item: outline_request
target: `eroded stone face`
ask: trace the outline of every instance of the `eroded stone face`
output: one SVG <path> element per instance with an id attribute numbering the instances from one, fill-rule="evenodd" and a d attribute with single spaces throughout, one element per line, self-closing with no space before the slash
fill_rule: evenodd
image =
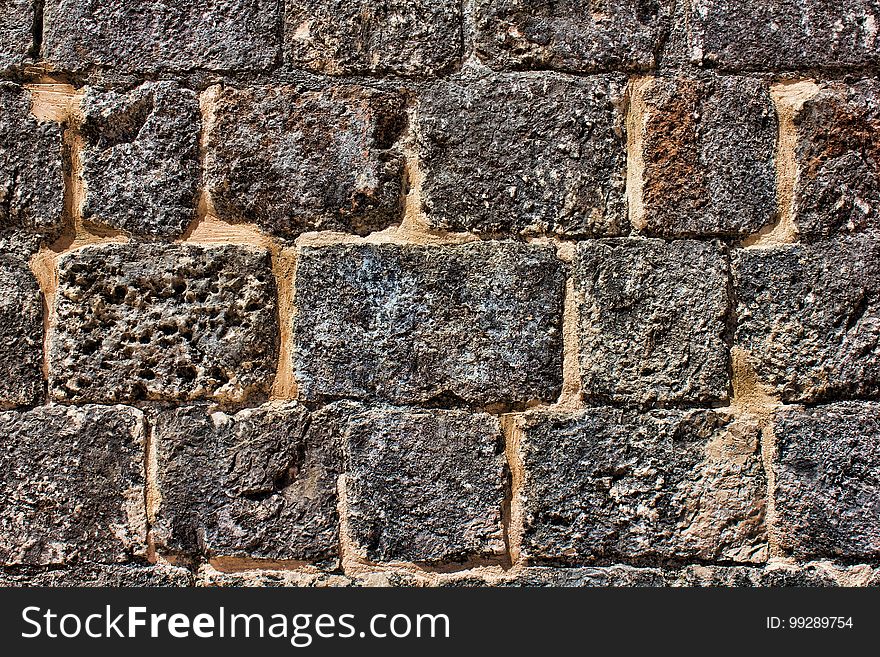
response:
<path id="1" fill-rule="evenodd" d="M 872 559 L 880 555 L 880 515 L 877 508 L 880 495 L 880 402 L 840 402 L 811 408 L 793 407 L 780 411 L 775 418 L 772 429 L 776 441 L 774 498 L 780 546 L 798 558 L 812 556 L 851 559 Z"/>
<path id="2" fill-rule="evenodd" d="M 728 268 L 724 247 L 718 243 L 683 240 L 666 243 L 660 240 L 618 239 L 579 243 L 574 268 L 574 283 L 579 312 L 578 327 L 582 389 L 587 401 L 649 404 L 657 402 L 713 402 L 726 400 L 728 393 Z"/>
<path id="3" fill-rule="evenodd" d="M 615 0 L 587 3 L 569 0 L 549 3 L 532 0 L 476 0 L 474 5 L 476 14 L 476 47 L 478 56 L 491 67 L 497 69 L 551 69 L 574 72 L 635 71 L 652 68 L 656 63 L 656 55 L 666 31 L 672 3 L 666 1 L 646 2 L 635 0 Z"/>
<path id="4" fill-rule="evenodd" d="M 766 86 L 758 81 L 740 77 L 715 77 L 702 80 L 682 78 L 658 77 L 646 82 L 641 92 L 642 120 L 638 126 L 643 166 L 640 216 L 634 222 L 641 231 L 650 235 L 666 237 L 710 236 L 747 236 L 773 222 L 776 216 L 776 174 L 774 162 L 777 134 L 777 117 Z"/>
<path id="5" fill-rule="evenodd" d="M 228 71 L 241 70 L 266 70 L 276 63 L 280 55 L 280 3 L 275 0 L 197 0 L 189 2 L 156 3 L 151 0 L 115 0 L 97 3 L 86 0 L 46 0 L 44 13 L 43 56 L 60 68 L 78 70 L 94 67 L 111 67 L 125 71 L 145 71 L 208 69 Z"/>
<path id="6" fill-rule="evenodd" d="M 50 391 L 55 400 L 109 402 L 148 399 L 178 401 L 205 398 L 239 400 L 267 391 L 276 366 L 277 340 L 276 295 L 269 254 L 260 248 L 228 245 L 215 247 L 128 243 L 85 247 L 58 258 L 58 288 L 55 300 L 56 323 L 50 338 Z"/>
<path id="7" fill-rule="evenodd" d="M 341 468 L 341 437 L 319 432 L 309 433 L 309 413 L 304 407 L 291 403 L 283 405 L 266 405 L 229 415 L 199 405 L 160 413 L 155 422 L 154 441 L 156 452 L 158 493 L 161 500 L 151 522 L 154 539 L 160 548 L 189 555 L 201 553 L 211 557 L 238 557 L 315 562 L 331 566 L 338 555 L 337 478 Z"/>
<path id="8" fill-rule="evenodd" d="M 553 233 L 572 236 L 619 235 L 626 227 L 625 175 L 625 141 L 620 110 L 624 86 L 623 78 L 572 79 L 554 75 L 532 76 L 492 76 L 468 82 L 444 82 L 433 85 L 419 101 L 417 133 L 422 181 L 421 195 L 429 226 L 441 230 L 538 234 Z"/>
<path id="9" fill-rule="evenodd" d="M 156 237 L 176 237 L 181 235 L 195 218 L 200 174 L 198 145 L 200 126 L 199 104 L 195 92 L 168 82 L 144 84 L 125 94 L 88 88 L 81 103 L 83 117 L 82 132 L 84 143 L 82 162 L 85 197 L 82 213 L 85 220 L 115 228 L 137 236 Z"/>
<path id="10" fill-rule="evenodd" d="M 212 109 L 214 117 L 208 127 L 206 177 L 218 213 L 222 218 L 255 222 L 266 231 L 282 237 L 293 237 L 308 230 L 338 230 L 366 234 L 400 220 L 403 159 L 396 145 L 405 124 L 403 97 L 392 93 L 356 86 L 335 87 L 316 92 L 289 86 L 244 90 L 226 89 L 219 93 Z"/>
<path id="11" fill-rule="evenodd" d="M 664 574 L 661 570 L 654 568 L 636 568 L 616 565 L 609 567 L 554 567 L 538 566 L 526 567 L 513 574 L 475 574 L 467 573 L 460 575 L 441 576 L 439 586 L 448 587 L 482 587 L 486 586 L 505 587 L 637 587 L 643 586 L 656 587 L 667 585 Z"/>
<path id="12" fill-rule="evenodd" d="M 0 408 L 33 403 L 45 395 L 42 372 L 43 312 L 42 296 L 36 281 L 25 260 L 4 249 L 5 244 L 0 240 L 0 313 Z"/>
<path id="13" fill-rule="evenodd" d="M 748 361 L 762 382 L 770 385 L 785 402 L 805 402 L 876 395 L 880 389 L 880 300 L 877 293 L 880 288 L 880 239 L 866 233 L 809 245 L 791 245 L 765 249 L 738 250 L 733 259 L 736 297 L 738 301 L 735 344 L 748 353 Z"/>
<path id="14" fill-rule="evenodd" d="M 123 562 L 145 551 L 146 523 L 144 504 L 144 427 L 141 413 L 135 409 L 118 406 L 89 406 L 79 407 L 46 406 L 23 412 L 0 412 L 0 435 L 4 439 L 0 451 L 0 498 L 3 502 L 0 518 L 0 561 L 4 565 L 39 565 L 84 562 L 110 563 Z"/>
<path id="15" fill-rule="evenodd" d="M 0 9 L 0 72 L 19 65 L 24 61 L 32 47 L 33 43 L 34 12 L 32 0 L 7 0 Z"/>
<path id="16" fill-rule="evenodd" d="M 27 91 L 15 84 L 0 82 L 0 231 L 11 228 L 17 228 L 51 234 L 60 231 L 63 200 L 63 185 L 61 147 L 61 125 L 38 121 L 31 113 L 31 98 Z"/>
<path id="17" fill-rule="evenodd" d="M 532 399 L 554 400 L 560 393 L 562 356 L 561 325 L 564 277 L 560 261 L 550 247 L 509 242 L 479 242 L 460 246 L 405 246 L 390 244 L 348 244 L 301 248 L 297 256 L 293 361 L 301 398 L 317 401 L 338 398 L 377 398 L 399 403 L 418 403 L 436 399 L 480 404 L 525 402 Z"/>
<path id="18" fill-rule="evenodd" d="M 462 48 L 462 27 L 461 3 L 456 0 L 392 0 L 378 4 L 367 0 L 348 1 L 338 0 L 287 0 L 285 18 L 285 60 L 288 65 L 334 75 L 376 74 L 426 75 L 447 72 L 459 64 Z"/>
<path id="19" fill-rule="evenodd" d="M 174 587 L 188 587 L 194 585 L 194 578 L 187 569 L 165 565 L 121 564 L 113 565 L 78 565 L 72 568 L 56 569 L 30 568 L 17 568 L 0 571 L 0 586 L 7 587 Z"/>
<path id="20" fill-rule="evenodd" d="M 327 427 L 336 435 L 345 437 L 347 462 L 345 485 L 348 532 L 355 548 L 371 561 L 439 562 L 477 557 L 498 557 L 504 550 L 501 516 L 504 493 L 503 439 L 498 419 L 487 414 L 453 410 L 398 408 L 386 406 L 369 407 L 341 401 L 316 414 L 315 424 Z"/>
<path id="21" fill-rule="evenodd" d="M 600 406 L 575 413 L 529 412 L 521 421 L 520 449 L 524 474 L 522 498 L 524 518 L 523 554 L 536 562 L 582 563 L 597 560 L 621 560 L 669 558 L 755 562 L 767 559 L 764 517 L 766 483 L 760 458 L 758 425 L 712 411 L 657 410 L 644 413 Z"/>

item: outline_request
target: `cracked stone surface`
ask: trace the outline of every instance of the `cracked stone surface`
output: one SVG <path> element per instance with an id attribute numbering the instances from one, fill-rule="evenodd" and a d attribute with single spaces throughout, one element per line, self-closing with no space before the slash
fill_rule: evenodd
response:
<path id="1" fill-rule="evenodd" d="M 0 511 L 0 564 L 29 566 L 80 563 L 109 563 L 124 562 L 145 552 L 146 522 L 144 503 L 144 428 L 142 414 L 129 406 L 88 406 L 80 407 L 46 406 L 23 412 L 13 411 L 0 412 L 0 434 L 5 438 L 0 453 L 0 497 L 4 502 Z"/>
<path id="2" fill-rule="evenodd" d="M 576 298 L 579 310 L 580 370 L 584 397 L 591 402 L 618 402 L 646 404 L 660 402 L 719 402 L 727 399 L 729 385 L 727 319 L 729 311 L 728 270 L 725 248 L 720 243 L 683 240 L 668 243 L 655 239 L 615 239 L 579 243 L 573 269 Z"/>
<path id="3" fill-rule="evenodd" d="M 200 179 L 199 150 L 200 119 L 198 98 L 195 92 L 168 82 L 144 84 L 126 93 L 88 88 L 81 103 L 83 122 L 81 130 L 84 140 L 82 161 L 85 196 L 82 212 L 84 220 L 122 230 L 136 236 L 168 238 L 180 236 L 195 218 Z"/>
<path id="4" fill-rule="evenodd" d="M 0 252 L 0 408 L 34 403 L 44 396 L 44 388 L 42 371 L 43 351 L 43 304 L 41 292 L 26 260 L 3 248 Z M 6 246 L 0 240 L 0 247 Z"/>
<path id="5" fill-rule="evenodd" d="M 33 35 L 34 13 L 32 0 L 6 0 L 0 10 L 0 72 L 21 65 L 26 58 L 33 45 Z"/>
<path id="6" fill-rule="evenodd" d="M 156 452 L 158 491 L 161 500 L 150 521 L 155 541 L 162 549 L 189 554 L 201 553 L 210 556 L 306 561 L 333 566 L 338 555 L 337 477 L 341 469 L 341 437 L 310 430 L 309 412 L 295 402 L 282 405 L 265 405 L 230 415 L 201 406 L 187 407 L 160 413 L 155 421 L 154 439 Z"/>
<path id="7" fill-rule="evenodd" d="M 294 368 L 301 398 L 316 401 L 343 397 L 384 399 L 396 403 L 415 403 L 441 399 L 478 404 L 526 402 L 533 399 L 556 400 L 561 388 L 562 344 L 561 325 L 564 278 L 561 264 L 550 247 L 509 242 L 478 242 L 459 246 L 420 246 L 384 244 L 344 244 L 321 247 L 302 247 L 297 257 L 294 328 Z"/>
<path id="8" fill-rule="evenodd" d="M 488 76 L 479 80 L 435 83 L 420 99 L 416 131 L 423 179 L 421 193 L 427 221 L 435 229 L 484 233 L 507 232 L 531 234 L 554 233 L 568 236 L 617 235 L 626 229 L 625 170 L 625 141 L 621 112 L 624 78 L 604 76 L 590 79 L 576 79 L 554 75 L 532 76 Z"/>
<path id="9" fill-rule="evenodd" d="M 80 401 L 188 400 L 206 398 L 239 402 L 254 394 L 266 394 L 275 370 L 277 347 L 276 291 L 269 255 L 264 249 L 231 245 L 210 247 L 182 244 L 169 245 L 128 243 L 88 246 L 62 256 L 58 262 L 59 285 L 55 300 L 56 323 L 50 338 L 50 392 L 57 401 Z"/>
<path id="10" fill-rule="evenodd" d="M 570 413 L 528 412 L 520 422 L 520 451 L 524 475 L 522 497 L 524 516 L 523 554 L 535 562 L 579 563 L 606 560 L 692 559 L 761 562 L 768 558 L 764 519 L 766 485 L 760 454 L 758 425 L 750 421 L 737 421 L 725 413 L 703 410 L 659 410 L 642 413 L 607 406 Z"/>
<path id="11" fill-rule="evenodd" d="M 738 302 L 735 344 L 748 353 L 748 362 L 762 382 L 770 386 L 786 402 L 806 402 L 878 395 L 880 387 L 880 239 L 867 233 L 807 245 L 798 244 L 765 249 L 740 249 L 733 258 L 735 292 Z"/>

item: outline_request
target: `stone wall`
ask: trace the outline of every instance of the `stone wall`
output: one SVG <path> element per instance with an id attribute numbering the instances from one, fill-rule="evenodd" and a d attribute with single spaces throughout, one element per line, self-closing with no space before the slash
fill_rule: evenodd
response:
<path id="1" fill-rule="evenodd" d="M 880 8 L 878 0 L 610 0 L 535 2 L 528 0 L 197 0 L 193 2 L 0 0 L 0 582 L 10 585 L 859 585 L 880 583 Z"/>

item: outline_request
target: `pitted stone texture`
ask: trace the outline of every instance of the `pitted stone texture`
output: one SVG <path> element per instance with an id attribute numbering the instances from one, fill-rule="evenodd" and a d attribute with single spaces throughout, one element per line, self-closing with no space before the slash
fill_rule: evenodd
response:
<path id="1" fill-rule="evenodd" d="M 0 408 L 33 403 L 44 395 L 42 370 L 43 350 L 43 307 L 41 291 L 25 260 L 3 249 L 0 253 Z M 4 246 L 1 239 L 0 246 Z"/>
<path id="2" fill-rule="evenodd" d="M 288 65 L 333 75 L 371 74 L 430 75 L 451 71 L 460 63 L 462 48 L 462 4 L 457 0 L 391 0 L 380 3 L 369 0 L 287 0 L 285 20 L 285 60 Z"/>
<path id="3" fill-rule="evenodd" d="M 164 565 L 119 565 L 80 565 L 73 568 L 55 569 L 33 568 L 15 568 L 0 571 L 0 587 L 110 587 L 118 588 L 167 587 L 188 587 L 194 585 L 194 578 L 187 569 Z"/>
<path id="4" fill-rule="evenodd" d="M 277 339 L 276 296 L 269 255 L 263 249 L 229 245 L 213 247 L 128 243 L 84 247 L 58 258 L 59 283 L 55 301 L 56 323 L 50 337 L 50 390 L 55 399 L 68 401 L 191 400 L 205 397 L 237 402 L 253 394 L 266 393 L 276 366 Z"/>
<path id="5" fill-rule="evenodd" d="M 63 201 L 63 191 L 61 126 L 53 123 L 42 123 L 32 116 L 30 94 L 18 85 L 0 82 L 0 230 L 15 228 L 51 233 L 60 230 Z"/>
<path id="6" fill-rule="evenodd" d="M 200 117 L 198 99 L 195 93 L 169 82 L 144 84 L 126 93 L 88 89 L 81 103 L 83 116 L 82 133 L 84 140 L 82 159 L 85 199 L 82 210 L 84 219 L 125 231 L 136 236 L 179 237 L 195 218 L 200 175 L 199 146 Z"/>
<path id="7" fill-rule="evenodd" d="M 488 414 L 454 410 L 400 408 L 381 406 L 371 408 L 349 402 L 338 402 L 317 415 L 314 421 L 346 439 L 347 469 L 345 484 L 348 533 L 356 549 L 371 561 L 440 562 L 478 557 L 498 557 L 504 550 L 501 512 L 504 499 L 505 470 L 503 456 L 503 437 L 498 419 Z"/>
<path id="8" fill-rule="evenodd" d="M 766 483 L 761 463 L 757 424 L 712 411 L 659 410 L 641 413 L 602 406 L 574 413 L 529 412 L 521 421 L 520 448 L 524 477 L 522 499 L 524 514 L 523 555 L 535 562 L 577 563 L 598 560 L 690 559 L 759 562 L 767 559 L 764 517 Z"/>
<path id="9" fill-rule="evenodd" d="M 880 556 L 880 428 L 880 402 L 840 402 L 811 408 L 793 407 L 782 410 L 776 415 L 772 428 L 776 443 L 774 466 L 776 476 L 774 489 L 776 522 L 780 547 L 798 557 L 824 557 L 848 559 L 873 558 Z"/>
<path id="10" fill-rule="evenodd" d="M 533 0 L 475 0 L 477 55 L 493 69 L 553 69 L 572 72 L 627 71 L 648 70 L 656 65 L 656 56 L 667 30 L 671 3 L 666 0 L 647 2 L 639 0 L 618 0 L 585 2 L 568 0 L 550 3 Z"/>
<path id="11" fill-rule="evenodd" d="M 34 12 L 33 8 L 34 4 L 33 0 L 4 0 L 0 5 L 0 72 L 22 64 L 28 55 L 33 45 Z"/>
<path id="12" fill-rule="evenodd" d="M 439 587 L 482 587 L 486 586 L 505 587 L 638 587 L 644 586 L 651 587 L 665 586 L 666 582 L 663 572 L 654 568 L 635 568 L 628 566 L 594 567 L 577 567 L 561 568 L 537 566 L 524 568 L 515 574 L 489 574 L 469 573 L 462 575 L 441 576 Z"/>
<path id="13" fill-rule="evenodd" d="M 877 395 L 880 390 L 880 239 L 863 233 L 811 245 L 794 245 L 765 249 L 739 250 L 734 259 L 735 294 L 738 301 L 735 344 L 748 353 L 748 362 L 763 383 L 770 385 L 785 402 L 806 402 Z"/>
<path id="14" fill-rule="evenodd" d="M 740 77 L 720 77 L 703 80 L 659 77 L 647 83 L 642 94 L 644 119 L 635 129 L 640 130 L 641 158 L 643 162 L 641 212 L 640 230 L 650 235 L 666 237 L 711 236 L 746 236 L 773 222 L 776 215 L 776 175 L 774 161 L 777 133 L 777 117 L 766 86 L 758 81 Z"/>
<path id="15" fill-rule="evenodd" d="M 760 568 L 745 566 L 689 566 L 669 576 L 670 585 L 678 587 L 832 587 L 840 585 L 834 573 L 826 568 L 810 564 L 803 565 L 773 564 Z"/>
<path id="16" fill-rule="evenodd" d="M 728 395 L 729 380 L 728 369 L 727 320 L 729 312 L 728 267 L 724 248 L 721 244 L 683 240 L 667 243 L 660 240 L 616 239 L 581 243 L 578 247 L 574 270 L 574 284 L 579 311 L 580 369 L 584 396 L 591 402 L 625 402 L 642 404 L 673 402 L 703 403 L 724 401 Z"/>
<path id="17" fill-rule="evenodd" d="M 203 566 L 199 570 L 196 586 L 203 587 L 267 588 L 312 588 L 349 587 L 355 585 L 348 576 L 321 572 L 312 572 L 284 570 L 250 570 L 239 572 L 226 572 L 220 571 L 210 566 Z"/>
<path id="18" fill-rule="evenodd" d="M 309 230 L 339 230 L 366 234 L 400 220 L 403 159 L 395 145 L 406 122 L 402 96 L 359 86 L 334 87 L 317 92 L 290 86 L 241 90 L 227 89 L 219 93 L 213 108 L 214 117 L 208 127 L 206 177 L 218 214 L 225 219 L 252 221 L 268 232 L 287 238 Z"/>
<path id="19" fill-rule="evenodd" d="M 0 436 L 4 437 L 0 451 L 0 562 L 4 565 L 39 565 L 84 562 L 110 563 L 123 562 L 145 551 L 146 523 L 144 504 L 144 429 L 142 414 L 135 409 L 117 406 L 92 406 L 78 407 L 46 406 L 24 412 L 9 411 L 0 413 Z"/>
<path id="20" fill-rule="evenodd" d="M 556 400 L 561 388 L 562 350 L 561 325 L 564 279 L 561 264 L 550 247 L 509 242 L 478 242 L 459 246 L 416 246 L 385 244 L 350 244 L 301 248 L 297 259 L 293 358 L 300 397 L 316 401 L 343 397 L 384 399 L 397 403 L 419 403 L 434 399 L 481 404 L 526 402 L 533 399 Z"/>
<path id="21" fill-rule="evenodd" d="M 795 222 L 803 240 L 821 239 L 836 234 L 880 229 L 880 116 L 880 85 L 876 81 L 864 80 L 850 85 L 825 83 L 815 96 L 807 100 L 795 115 L 797 133 L 796 156 L 798 171 L 794 202 Z"/>
<path id="22" fill-rule="evenodd" d="M 279 406 L 266 405 L 229 415 L 200 406 L 181 408 L 161 413 L 154 423 L 153 445 L 156 451 L 158 494 L 161 500 L 151 519 L 152 534 L 160 549 L 187 554 L 203 553 L 212 556 L 318 562 L 333 565 L 339 550 L 336 480 L 341 468 L 342 451 L 339 437 L 309 433 L 309 412 L 293 403 Z"/>
<path id="23" fill-rule="evenodd" d="M 280 59 L 280 2 L 276 0 L 196 0 L 188 2 L 156 2 L 152 0 L 111 0 L 98 3 L 87 0 L 46 0 L 44 14 L 43 56 L 60 69 L 81 70 L 93 67 L 111 67 L 118 70 L 152 72 L 168 70 L 267 70 Z"/>
<path id="24" fill-rule="evenodd" d="M 844 2 L 830 2 L 826 0 L 694 0 L 690 20 L 690 42 L 691 58 L 695 63 L 731 70 L 783 70 L 871 66 L 880 62 L 880 39 L 876 30 L 880 22 L 880 4 L 875 0 L 848 0 Z"/>
<path id="25" fill-rule="evenodd" d="M 421 192 L 429 226 L 437 229 L 486 233 L 554 233 L 573 236 L 621 234 L 626 224 L 625 175 L 625 146 L 620 109 L 625 81 L 617 77 L 574 79 L 551 74 L 541 75 L 492 75 L 479 80 L 436 83 L 419 102 L 417 135 L 423 180 Z"/>

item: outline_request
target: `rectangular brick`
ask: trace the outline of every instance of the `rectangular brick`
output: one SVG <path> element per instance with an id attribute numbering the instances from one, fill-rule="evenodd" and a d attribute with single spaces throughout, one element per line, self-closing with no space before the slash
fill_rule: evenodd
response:
<path id="1" fill-rule="evenodd" d="M 169 82 L 148 82 L 128 92 L 103 91 L 92 87 L 87 88 L 81 106 L 83 119 L 81 129 L 84 141 L 81 159 L 85 195 L 82 210 L 83 218 L 93 223 L 102 224 L 138 236 L 179 237 L 195 218 L 200 180 L 199 149 L 200 120 L 198 99 L 195 93 Z"/>
<path id="2" fill-rule="evenodd" d="M 352 85 L 315 91 L 293 86 L 239 90 L 228 88 L 219 93 L 213 107 L 213 119 L 207 127 L 206 177 L 216 209 L 223 218 L 254 222 L 269 233 L 292 238 L 307 230 L 339 230 L 364 234 L 384 228 L 400 220 L 403 159 L 397 144 L 406 121 L 403 98 L 398 94 Z"/>
<path id="3" fill-rule="evenodd" d="M 776 476 L 773 490 L 779 546 L 800 559 L 810 557 L 851 559 L 874 559 L 880 556 L 880 515 L 877 510 L 880 497 L 880 404 L 873 402 L 842 402 L 813 408 L 787 407 L 775 416 L 772 428 L 776 443 L 774 466 Z"/>
<path id="4" fill-rule="evenodd" d="M 727 400 L 729 391 L 729 337 L 728 322 L 730 310 L 727 256 L 723 245 L 686 240 L 670 242 L 654 239 L 615 239 L 585 242 L 578 245 L 573 271 L 578 313 L 579 359 L 583 394 L 589 402 L 658 403 L 711 403 Z"/>
<path id="5" fill-rule="evenodd" d="M 474 404 L 521 403 L 537 399 L 554 401 L 560 393 L 562 357 L 561 325 L 564 278 L 562 267 L 551 247 L 508 242 L 480 242 L 457 246 L 405 246 L 390 244 L 347 244 L 301 248 L 297 259 L 296 276 L 293 362 L 302 399 L 377 398 L 399 403 L 418 403 L 437 399 L 460 400 Z"/>
<path id="6" fill-rule="evenodd" d="M 0 72 L 13 68 L 23 63 L 30 51 L 33 45 L 34 13 L 34 4 L 32 0 L 5 0 L 0 10 Z"/>
<path id="7" fill-rule="evenodd" d="M 99 67 L 111 67 L 125 71 L 145 71 L 206 69 L 215 70 L 267 70 L 280 60 L 281 7 L 277 0 L 195 0 L 188 2 L 155 2 L 151 0 L 132 0 L 95 3 L 90 0 L 46 0 L 44 12 L 43 56 L 59 68 L 77 70 Z"/>
<path id="8" fill-rule="evenodd" d="M 266 405 L 229 415 L 201 406 L 179 408 L 160 413 L 153 426 L 159 504 L 150 517 L 153 537 L 160 550 L 191 555 L 306 561 L 334 566 L 338 555 L 337 477 L 341 468 L 341 437 L 309 431 L 310 415 L 304 407 L 291 403 L 283 405 Z"/>
<path id="9" fill-rule="evenodd" d="M 626 230 L 625 172 L 626 158 L 622 113 L 624 78 L 608 77 L 581 79 L 545 74 L 540 75 L 490 76 L 470 82 L 454 81 L 435 84 L 420 98 L 416 129 L 423 180 L 421 193 L 428 224 L 435 229 L 486 233 L 507 232 L 531 234 L 554 233 L 570 236 L 619 235 Z"/>
<path id="10" fill-rule="evenodd" d="M 262 249 L 232 245 L 209 247 L 184 244 L 171 245 L 127 243 L 84 247 L 59 257 L 54 329 L 50 335 L 50 391 L 56 400 L 73 401 L 186 400 L 208 398 L 239 402 L 252 394 L 267 393 L 276 365 L 277 341 L 276 295 L 269 254 Z"/>
<path id="11" fill-rule="evenodd" d="M 531 412 L 522 417 L 519 449 L 523 468 L 522 502 L 524 515 L 523 555 L 534 562 L 582 563 L 611 560 L 692 559 L 755 562 L 767 559 L 764 518 L 766 482 L 761 464 L 757 423 L 734 420 L 723 412 L 660 410 L 643 413 L 600 406 L 575 413 Z"/>
<path id="12" fill-rule="evenodd" d="M 38 565 L 83 562 L 113 563 L 126 561 L 146 551 L 146 521 L 144 503 L 144 427 L 142 414 L 135 409 L 117 406 L 90 406 L 80 407 L 47 406 L 24 412 L 0 412 L 0 435 L 4 436 L 0 455 L 0 561 L 3 565 Z"/>
<path id="13" fill-rule="evenodd" d="M 286 0 L 285 29 L 285 61 L 291 66 L 333 75 L 370 74 L 430 75 L 452 71 L 460 62 L 462 50 L 462 4 L 457 0 L 390 0 L 380 3 L 361 0 L 354 2 L 339 0 Z"/>
<path id="14" fill-rule="evenodd" d="M 42 371 L 43 349 L 43 308 L 42 295 L 36 281 L 25 260 L 5 251 L 0 252 L 0 408 L 34 403 L 45 395 Z"/>
<path id="15" fill-rule="evenodd" d="M 738 251 L 733 259 L 737 310 L 736 346 L 747 352 L 749 363 L 761 381 L 770 386 L 786 402 L 806 402 L 877 395 L 880 390 L 880 243 L 877 237 L 865 234 L 850 236 L 811 245 L 794 245 L 765 249 L 749 249 Z"/>
<path id="16" fill-rule="evenodd" d="M 775 110 L 766 86 L 762 82 L 740 77 L 715 77 L 702 80 L 659 76 L 639 84 L 634 103 L 638 115 L 631 129 L 639 131 L 634 141 L 640 146 L 641 175 L 637 183 L 642 193 L 633 216 L 634 226 L 649 235 L 667 237 L 711 236 L 744 237 L 756 232 L 776 219 L 776 173 L 774 163 L 778 124 Z"/>

